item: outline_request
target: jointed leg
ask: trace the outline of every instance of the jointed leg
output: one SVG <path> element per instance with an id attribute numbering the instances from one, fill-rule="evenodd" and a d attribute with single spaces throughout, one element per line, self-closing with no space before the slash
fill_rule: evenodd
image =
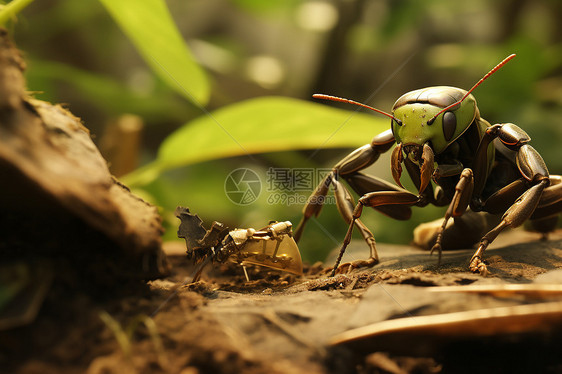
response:
<path id="1" fill-rule="evenodd" d="M 330 184 L 340 176 L 344 178 L 349 177 L 368 167 L 376 161 L 382 153 L 386 152 L 391 148 L 395 141 L 391 131 L 388 130 L 374 137 L 370 143 L 358 148 L 345 157 L 335 165 L 331 173 L 327 175 L 312 194 L 309 199 L 303 210 L 303 218 L 295 230 L 294 238 L 298 242 L 302 234 L 307 221 L 313 216 L 318 216 L 321 210 L 324 200 L 329 189 Z"/>
<path id="2" fill-rule="evenodd" d="M 549 182 L 547 177 L 523 193 L 507 211 L 503 216 L 501 221 L 495 228 L 490 231 L 483 237 L 477 250 L 471 259 L 469 267 L 471 271 L 486 274 L 487 270 L 486 266 L 482 260 L 483 253 L 491 242 L 495 239 L 502 230 L 507 227 L 517 227 L 530 217 L 534 211 L 539 201 L 544 190 Z"/>
<path id="3" fill-rule="evenodd" d="M 294 237 L 297 242 L 299 241 L 305 226 L 310 217 L 319 215 L 331 183 L 339 177 L 339 175 L 351 174 L 368 166 L 377 160 L 380 154 L 380 150 L 370 144 L 368 144 L 357 149 L 345 157 L 335 165 L 333 169 L 316 188 L 309 198 L 303 210 L 303 217 L 301 221 L 298 225 L 295 231 Z"/>
<path id="4" fill-rule="evenodd" d="M 338 270 L 340 261 L 347 247 L 351 240 L 353 228 L 362 214 L 363 206 L 375 207 L 379 206 L 398 205 L 404 205 L 413 206 L 421 199 L 417 195 L 404 191 L 380 191 L 366 194 L 360 198 L 358 203 L 353 210 L 351 220 L 336 263 L 332 272 L 332 277 Z M 362 263 L 342 264 L 341 266 L 347 269 L 356 267 Z"/>
<path id="5" fill-rule="evenodd" d="M 334 179 L 333 183 L 335 192 L 337 207 L 341 215 L 349 226 L 353 220 L 362 235 L 370 249 L 370 256 L 368 260 L 355 261 L 354 264 L 364 266 L 371 266 L 375 264 L 379 261 L 377 252 L 375 238 L 369 229 L 357 218 L 354 219 L 354 208 L 355 204 L 352 197 L 342 183 Z"/>
<path id="6" fill-rule="evenodd" d="M 322 208 L 325 199 L 329 189 L 330 184 L 335 177 L 334 172 L 332 172 L 324 178 L 324 180 L 318 185 L 316 189 L 311 195 L 308 200 L 308 201 L 303 210 L 303 217 L 296 228 L 293 236 L 295 241 L 298 242 L 300 239 L 304 230 L 304 228 L 308 220 L 313 216 L 318 216 Z"/>
<path id="7" fill-rule="evenodd" d="M 438 251 L 438 263 L 441 263 L 443 232 L 448 222 L 451 217 L 459 217 L 465 212 L 472 195 L 473 187 L 473 174 L 471 169 L 466 168 L 461 173 L 459 181 L 455 188 L 455 193 L 449 206 L 446 212 L 442 223 L 437 232 L 437 237 L 435 245 L 431 248 L 431 254 L 436 250 Z"/>
<path id="8" fill-rule="evenodd" d="M 549 180 L 550 180 L 550 184 L 544 191 L 539 202 L 537 207 L 530 218 L 530 222 L 535 230 L 543 234 L 543 238 L 547 237 L 548 233 L 554 230 L 558 221 L 559 216 L 562 211 L 562 177 L 558 175 L 550 175 Z"/>
<path id="9" fill-rule="evenodd" d="M 524 131 L 514 124 L 506 123 L 488 127 L 486 133 L 482 139 L 476 154 L 474 191 L 475 197 L 472 202 L 477 208 L 491 212 L 496 211 L 504 206 L 522 189 L 526 189 L 506 211 L 500 223 L 483 237 L 477 250 L 471 259 L 469 269 L 474 272 L 487 273 L 486 266 L 482 260 L 483 253 L 489 245 L 505 227 L 516 227 L 532 216 L 540 201 L 544 191 L 550 183 L 548 170 L 540 154 L 529 144 L 530 138 Z M 491 141 L 497 138 L 508 148 L 516 152 L 517 167 L 523 178 L 512 183 L 501 189 L 482 203 L 478 198 L 484 189 L 487 174 L 483 172 L 486 168 L 486 161 L 485 154 Z M 533 185 L 526 190 L 529 184 Z"/>
<path id="10" fill-rule="evenodd" d="M 539 225 L 539 231 L 546 232 L 552 225 L 557 220 L 557 216 L 562 210 L 562 184 L 559 176 L 552 175 L 548 178 L 542 179 L 540 183 L 532 187 L 523 193 L 507 211 L 502 218 L 501 223 L 484 236 L 476 252 L 471 259 L 470 266 L 470 271 L 482 273 L 486 271 L 485 265 L 482 261 L 482 257 L 485 250 L 489 245 L 505 227 L 516 227 L 520 225 L 528 218 L 532 220 L 538 220 L 537 224 L 547 225 L 542 231 Z M 505 205 L 505 197 L 509 196 L 509 193 L 504 195 L 501 191 L 506 190 L 509 192 L 509 186 L 507 186 L 490 197 L 485 203 L 484 208 L 487 208 L 489 204 L 495 207 L 500 203 L 496 201 L 503 200 Z M 507 198 L 507 202 L 511 201 Z"/>

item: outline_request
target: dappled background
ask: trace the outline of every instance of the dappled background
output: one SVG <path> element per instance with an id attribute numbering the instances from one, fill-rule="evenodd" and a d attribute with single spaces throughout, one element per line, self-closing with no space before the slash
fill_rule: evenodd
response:
<path id="1" fill-rule="evenodd" d="M 443 0 L 418 1 L 178 0 L 166 0 L 167 6 L 202 75 L 206 88 L 195 89 L 184 84 L 175 71 L 156 55 L 142 57 L 129 38 L 98 1 L 44 0 L 32 3 L 11 27 L 17 44 L 28 60 L 28 88 L 39 99 L 62 103 L 83 120 L 107 158 L 114 172 L 138 194 L 160 207 L 168 230 L 165 237 L 175 239 L 177 221 L 172 212 L 177 205 L 188 206 L 209 224 L 214 219 L 232 226 L 260 228 L 271 219 L 299 222 L 303 200 L 315 187 L 296 189 L 294 185 L 283 186 L 271 179 L 273 170 L 329 168 L 353 148 L 369 142 L 373 136 L 389 127 L 388 120 L 375 114 L 356 114 L 354 107 L 325 102 L 312 104 L 311 93 L 323 93 L 349 97 L 389 112 L 396 98 L 409 90 L 436 85 L 449 85 L 468 89 L 492 67 L 512 52 L 518 56 L 474 92 L 482 116 L 492 123 L 513 122 L 527 131 L 553 174 L 562 174 L 560 143 L 562 139 L 562 2 L 555 0 L 518 0 L 454 2 Z M 311 261 L 322 258 L 344 237 L 346 226 L 333 205 L 327 204 L 319 218 L 308 225 L 301 246 L 302 256 Z M 416 209 L 410 222 L 396 222 L 369 210 L 363 216 L 379 242 L 409 243 L 413 227 L 419 222 L 441 217 L 441 209 Z M 262 184 L 259 198 L 247 205 L 235 204 L 224 192 L 229 173 L 241 167 L 254 171 Z M 383 158 L 368 171 L 391 180 L 388 159 Z M 156 22 L 146 24 L 145 33 L 168 40 Z M 292 202 L 270 198 L 274 196 L 303 196 Z M 164 74 L 154 73 L 159 66 Z"/>

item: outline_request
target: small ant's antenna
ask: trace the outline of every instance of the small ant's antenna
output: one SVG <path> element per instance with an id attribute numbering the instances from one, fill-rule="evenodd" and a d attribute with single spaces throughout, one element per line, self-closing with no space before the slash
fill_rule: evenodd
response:
<path id="1" fill-rule="evenodd" d="M 366 108 L 376 112 L 384 115 L 400 123 L 400 121 L 391 114 L 362 103 L 352 100 L 329 95 L 321 94 L 313 94 L 312 97 L 317 99 L 321 99 L 339 102 L 342 102 L 351 104 Z"/>
<path id="2" fill-rule="evenodd" d="M 515 54 L 511 54 L 499 63 L 480 79 L 460 100 L 444 108 L 430 119 L 428 122 L 429 123 L 433 122 L 434 119 L 442 113 L 459 104 L 463 102 L 471 93 L 475 89 L 488 78 L 512 59 L 517 55 Z"/>

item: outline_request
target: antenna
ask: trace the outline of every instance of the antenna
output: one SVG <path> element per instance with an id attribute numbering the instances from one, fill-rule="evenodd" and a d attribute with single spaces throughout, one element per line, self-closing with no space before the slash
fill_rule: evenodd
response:
<path id="1" fill-rule="evenodd" d="M 329 95 L 321 94 L 316 94 L 312 95 L 312 97 L 317 99 L 321 99 L 339 102 L 347 103 L 359 106 L 365 108 L 369 109 L 376 112 L 384 115 L 394 120 L 400 124 L 401 124 L 401 121 L 394 117 L 393 115 L 365 104 L 352 100 Z"/>
<path id="2" fill-rule="evenodd" d="M 480 79 L 460 100 L 444 108 L 430 119 L 427 124 L 429 124 L 434 121 L 434 119 L 442 113 L 459 104 L 467 98 L 471 93 L 475 89 L 488 78 L 512 59 L 517 55 L 515 54 L 511 54 L 499 63 Z"/>

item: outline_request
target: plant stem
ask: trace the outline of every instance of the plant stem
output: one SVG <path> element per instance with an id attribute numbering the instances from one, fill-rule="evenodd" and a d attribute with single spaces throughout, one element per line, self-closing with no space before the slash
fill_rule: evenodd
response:
<path id="1" fill-rule="evenodd" d="M 22 10 L 34 0 L 13 0 L 2 8 L 0 8 L 0 26 L 5 26 L 6 22 L 14 17 Z"/>

